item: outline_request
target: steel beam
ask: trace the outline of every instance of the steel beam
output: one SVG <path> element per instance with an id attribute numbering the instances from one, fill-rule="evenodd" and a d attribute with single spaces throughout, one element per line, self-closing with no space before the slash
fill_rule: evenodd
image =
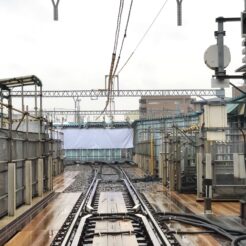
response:
<path id="1" fill-rule="evenodd" d="M 103 114 L 103 115 L 107 115 L 111 114 L 116 115 L 139 115 L 141 114 L 143 116 L 148 115 L 163 114 L 172 114 L 176 111 L 170 110 L 150 110 L 142 113 L 141 111 L 137 110 L 113 110 L 111 111 L 105 111 Z M 68 110 L 43 110 L 43 114 L 46 115 L 76 115 L 74 114 L 83 115 L 101 115 L 102 111 L 100 110 L 86 110 L 82 111 Z M 29 111 L 29 113 L 33 114 L 36 112 L 34 111 Z"/>
<path id="2" fill-rule="evenodd" d="M 223 89 L 183 89 L 175 90 L 169 89 L 171 90 L 113 90 L 110 95 L 113 97 L 131 97 L 152 96 L 212 96 L 223 97 L 225 93 Z M 96 99 L 100 97 L 108 97 L 108 90 L 46 90 L 48 91 L 42 90 L 42 97 L 89 97 L 92 99 Z M 34 97 L 38 95 L 33 91 L 23 91 L 23 95 L 27 97 Z M 21 97 L 22 93 L 21 91 L 16 91 L 12 90 L 10 94 L 14 97 Z"/>

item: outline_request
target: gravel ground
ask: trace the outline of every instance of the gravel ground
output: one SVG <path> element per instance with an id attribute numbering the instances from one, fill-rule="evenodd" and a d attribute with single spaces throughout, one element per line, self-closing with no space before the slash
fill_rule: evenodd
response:
<path id="1" fill-rule="evenodd" d="M 87 165 L 73 165 L 71 166 L 66 166 L 65 168 L 65 172 L 68 171 L 79 171 L 80 173 L 75 177 L 75 181 L 63 191 L 64 193 L 81 192 L 85 192 L 87 189 L 91 179 L 93 175 L 93 170 L 91 166 Z"/>
<path id="2" fill-rule="evenodd" d="M 110 167 L 104 166 L 93 166 L 82 164 L 84 165 L 73 165 L 65 167 L 65 171 L 79 171 L 80 173 L 75 177 L 75 181 L 68 187 L 64 191 L 65 193 L 76 192 L 85 192 L 92 178 L 93 174 L 93 168 L 97 169 L 99 173 L 99 178 L 104 182 L 110 181 L 112 182 L 100 185 L 102 191 L 109 191 L 111 190 L 120 191 L 122 186 L 116 182 L 122 178 L 117 171 Z M 148 178 L 141 169 L 136 166 L 124 164 L 125 165 L 120 165 L 126 172 L 132 180 L 136 179 L 140 180 L 134 183 L 137 189 L 141 192 L 154 192 L 159 191 L 161 182 L 157 181 L 141 182 L 141 179 L 142 178 Z"/>
<path id="3" fill-rule="evenodd" d="M 98 192 L 111 192 L 109 191 L 117 192 L 121 192 L 124 188 L 124 186 L 122 182 L 120 184 L 119 182 L 115 183 L 105 183 L 101 182 L 98 187 L 97 193 Z"/>

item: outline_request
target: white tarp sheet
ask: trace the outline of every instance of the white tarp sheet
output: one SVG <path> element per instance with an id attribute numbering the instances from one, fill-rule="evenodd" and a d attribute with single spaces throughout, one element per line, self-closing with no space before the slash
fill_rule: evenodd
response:
<path id="1" fill-rule="evenodd" d="M 133 148 L 133 129 L 126 128 L 114 129 L 74 129 L 68 128 L 61 131 L 64 133 L 64 149 L 113 149 L 117 148 L 122 149 Z"/>

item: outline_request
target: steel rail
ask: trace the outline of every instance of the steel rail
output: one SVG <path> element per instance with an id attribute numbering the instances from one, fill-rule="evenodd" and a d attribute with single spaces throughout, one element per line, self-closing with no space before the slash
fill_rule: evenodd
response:
<path id="1" fill-rule="evenodd" d="M 95 184 L 94 185 L 94 186 L 91 193 L 90 192 L 90 196 L 86 205 L 86 211 L 90 213 L 91 213 L 94 208 L 91 206 L 93 198 L 94 198 L 98 184 L 101 179 L 97 179 Z"/>
<path id="2" fill-rule="evenodd" d="M 86 221 L 90 216 L 91 218 L 92 214 L 88 214 L 88 215 L 82 217 L 77 230 L 76 232 L 72 243 L 71 246 L 75 246 L 79 245 L 79 241 L 83 230 L 86 223 Z"/>
<path id="3" fill-rule="evenodd" d="M 136 195 L 140 202 L 142 207 L 144 210 L 146 214 L 146 215 L 151 222 L 156 232 L 157 232 L 159 237 L 163 244 L 163 245 L 167 246 L 171 246 L 167 238 L 163 232 L 154 218 L 152 214 L 148 208 L 138 192 L 131 182 L 129 178 L 125 172 L 121 167 L 120 169 L 124 175 L 129 184 Z"/>
<path id="4" fill-rule="evenodd" d="M 225 93 L 223 89 L 171 89 L 165 90 L 161 89 L 151 90 L 141 90 L 135 89 L 137 90 L 113 90 L 110 92 L 112 97 L 130 97 L 153 96 L 199 96 L 197 97 L 204 96 L 209 96 L 224 97 Z M 96 99 L 100 97 L 108 97 L 108 91 L 103 89 L 101 91 L 100 89 L 96 90 L 92 89 L 93 90 L 43 90 L 41 95 L 34 91 L 23 91 L 12 90 L 10 95 L 13 97 L 23 97 L 21 96 L 29 97 L 33 97 L 37 96 L 42 95 L 42 97 L 81 97 L 89 97 L 92 99 Z"/>
<path id="5" fill-rule="evenodd" d="M 158 239 L 155 235 L 154 233 L 149 233 L 154 230 L 151 228 L 153 227 L 151 227 L 149 222 L 146 217 L 147 216 L 145 216 L 141 214 L 136 214 L 136 216 L 138 216 L 142 220 L 145 227 L 150 237 L 151 241 L 152 242 L 154 246 L 159 246 L 161 245 Z M 166 245 L 168 244 L 163 244 Z"/>
<path id="6" fill-rule="evenodd" d="M 132 190 L 129 183 L 126 179 L 123 179 L 124 182 L 133 201 L 134 203 L 134 205 L 133 210 L 138 211 L 136 210 L 140 209 L 140 205 L 136 195 Z"/>
<path id="7" fill-rule="evenodd" d="M 94 216 L 100 216 L 100 220 L 103 219 L 107 220 L 113 218 L 115 219 L 122 215 L 125 219 L 128 216 L 132 216 L 140 219 L 145 229 L 143 230 L 151 241 L 154 246 L 161 246 L 159 245 L 169 246 L 171 245 L 159 226 L 157 222 L 154 218 L 143 200 L 122 168 L 114 168 L 123 174 L 124 178 L 120 179 L 127 191 L 132 201 L 133 212 L 121 213 L 112 213 L 114 214 L 106 213 L 94 213 L 93 202 L 100 180 L 101 179 L 97 179 L 97 172 L 95 175 L 87 191 L 79 208 L 74 217 L 70 227 L 69 227 L 61 246 L 70 245 L 75 246 L 80 242 L 82 234 L 87 225 L 87 221 Z M 86 214 L 87 211 L 90 214 Z"/>
<path id="8" fill-rule="evenodd" d="M 97 214 L 99 213 L 93 213 L 93 216 L 100 216 L 101 220 L 116 219 L 117 219 L 119 215 L 125 219 L 129 217 L 127 216 L 135 216 L 139 218 L 140 218 L 153 245 L 154 246 L 160 246 L 161 244 L 159 239 L 157 235 L 159 234 L 153 232 L 152 225 L 147 219 L 145 215 L 136 214 L 137 210 L 138 212 L 140 210 L 140 206 L 139 201 L 137 197 L 132 189 L 130 185 L 129 180 L 123 179 L 121 179 L 121 180 L 125 186 L 126 189 L 134 204 L 133 208 L 136 212 L 132 213 L 103 213 Z M 78 245 L 82 232 L 86 223 L 86 220 L 91 217 L 92 213 L 83 217 L 82 218 L 79 223 L 78 228 L 73 239 L 72 246 Z M 87 198 L 86 211 L 90 213 L 94 208 L 91 206 L 93 198 L 94 198 L 99 181 L 99 179 L 97 179 L 88 199 Z M 121 170 L 117 168 L 118 171 L 122 173 L 122 171 Z"/>
<path id="9" fill-rule="evenodd" d="M 62 246 L 66 246 L 71 237 L 72 233 L 80 215 L 82 210 L 83 209 L 87 199 L 90 194 L 91 191 L 95 184 L 97 177 L 97 172 L 96 172 L 92 181 L 88 189 L 87 190 L 87 191 L 81 204 L 73 220 L 73 221 L 70 226 L 69 230 L 68 230 L 64 239 L 61 245 Z"/>

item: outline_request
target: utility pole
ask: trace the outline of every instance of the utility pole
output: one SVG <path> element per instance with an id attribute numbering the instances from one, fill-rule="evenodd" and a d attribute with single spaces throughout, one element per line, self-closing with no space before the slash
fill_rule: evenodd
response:
<path id="1" fill-rule="evenodd" d="M 80 122 L 80 103 L 81 99 L 78 97 L 73 97 L 74 103 L 75 112 L 74 117 L 74 122 L 79 124 Z"/>
<path id="2" fill-rule="evenodd" d="M 54 20 L 57 21 L 58 21 L 58 7 L 60 0 L 51 0 L 53 5 L 54 11 Z"/>
<path id="3" fill-rule="evenodd" d="M 178 26 L 182 26 L 182 1 L 184 0 L 176 0 L 177 4 L 177 24 Z"/>

